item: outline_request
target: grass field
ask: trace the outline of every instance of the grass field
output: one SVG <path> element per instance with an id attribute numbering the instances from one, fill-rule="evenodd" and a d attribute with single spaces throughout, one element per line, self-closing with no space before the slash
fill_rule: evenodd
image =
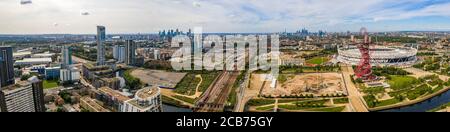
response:
<path id="1" fill-rule="evenodd" d="M 340 106 L 342 107 L 336 107 L 322 108 L 312 109 L 308 109 L 308 111 L 321 112 L 342 112 L 345 108 L 345 106 Z"/>
<path id="2" fill-rule="evenodd" d="M 183 103 L 178 101 L 163 95 L 161 97 L 163 103 L 168 104 L 179 107 L 185 107 L 181 104 Z"/>
<path id="3" fill-rule="evenodd" d="M 313 58 L 308 60 L 305 62 L 312 64 L 320 65 L 324 63 L 329 61 L 330 59 L 327 57 L 315 57 Z"/>
<path id="4" fill-rule="evenodd" d="M 194 95 L 196 91 L 196 87 L 200 81 L 200 79 L 195 77 L 195 74 L 188 74 L 183 78 L 181 82 L 176 85 L 174 92 L 181 94 L 188 95 Z"/>
<path id="5" fill-rule="evenodd" d="M 176 96 L 171 96 L 173 97 L 186 102 L 192 104 L 194 104 L 196 100 L 196 99 L 186 97 L 182 96 L 174 95 Z"/>
<path id="6" fill-rule="evenodd" d="M 274 104 L 275 102 L 275 100 L 273 99 L 252 99 L 248 101 L 247 104 L 247 105 L 252 106 L 261 106 L 265 105 Z"/>
<path id="7" fill-rule="evenodd" d="M 201 74 L 189 73 L 180 81 L 175 88 L 174 92 L 185 95 L 189 95 L 190 96 L 195 94 L 197 85 L 199 84 L 200 80 L 200 79 L 195 76 L 197 75 L 201 75 L 203 82 L 200 84 L 199 91 L 202 92 L 206 91 L 207 89 L 213 82 L 218 75 L 218 73 L 207 73 Z"/>
<path id="8" fill-rule="evenodd" d="M 420 83 L 419 82 L 419 80 L 413 77 L 409 76 L 390 76 L 391 78 L 388 82 L 392 89 L 397 90 L 413 88 L 411 87 L 415 85 L 414 84 Z"/>
<path id="9" fill-rule="evenodd" d="M 392 99 L 391 99 L 380 101 L 376 104 L 376 107 L 385 106 L 396 104 L 402 102 L 394 98 Z"/>
<path id="10" fill-rule="evenodd" d="M 256 110 L 265 111 L 271 110 L 274 109 L 274 105 L 268 105 L 270 106 L 258 107 L 257 106 Z"/>
<path id="11" fill-rule="evenodd" d="M 335 104 L 344 104 L 349 103 L 349 102 L 348 98 L 337 98 L 339 99 L 335 99 L 333 100 Z"/>
<path id="12" fill-rule="evenodd" d="M 56 80 L 45 80 L 44 79 L 43 84 L 44 89 L 50 89 L 58 87 L 58 81 Z"/>

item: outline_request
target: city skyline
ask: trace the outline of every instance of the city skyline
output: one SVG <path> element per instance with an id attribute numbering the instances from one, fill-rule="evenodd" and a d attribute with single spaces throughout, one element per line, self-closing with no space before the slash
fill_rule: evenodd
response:
<path id="1" fill-rule="evenodd" d="M 94 34 L 96 29 L 91 28 L 102 24 L 108 28 L 108 34 L 131 33 L 156 33 L 161 30 L 172 28 L 185 30 L 189 28 L 202 27 L 205 32 L 231 32 L 242 33 L 271 32 L 294 31 L 304 27 L 312 31 L 324 30 L 334 32 L 358 31 L 360 27 L 366 27 L 373 32 L 396 31 L 450 31 L 450 2 L 443 0 L 400 0 L 396 1 L 384 0 L 370 0 L 366 1 L 352 0 L 317 0 L 313 1 L 307 0 L 286 0 L 282 1 L 258 0 L 231 0 L 227 1 L 221 0 L 137 0 L 133 2 L 114 0 L 69 0 L 65 1 L 55 0 L 28 0 L 24 2 L 17 0 L 2 0 L 0 4 L 0 16 L 3 16 L 3 21 L 0 21 L 0 34 Z"/>

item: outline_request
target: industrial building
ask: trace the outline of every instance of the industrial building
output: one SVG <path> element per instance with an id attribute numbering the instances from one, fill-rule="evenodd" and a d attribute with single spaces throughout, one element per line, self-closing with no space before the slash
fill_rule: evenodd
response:
<path id="1" fill-rule="evenodd" d="M 62 83 L 71 82 L 77 82 L 79 81 L 81 77 L 80 74 L 80 70 L 78 68 L 74 67 L 71 67 L 67 69 L 61 69 L 60 72 L 60 80 Z"/>
<path id="2" fill-rule="evenodd" d="M 22 60 L 17 60 L 15 63 L 15 65 L 24 66 L 38 65 L 42 65 L 43 64 L 47 65 L 52 63 L 52 58 L 25 58 Z"/>

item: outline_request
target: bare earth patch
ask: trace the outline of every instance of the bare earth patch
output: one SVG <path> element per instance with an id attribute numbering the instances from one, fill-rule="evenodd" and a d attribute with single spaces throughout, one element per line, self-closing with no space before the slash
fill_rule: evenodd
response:
<path id="1" fill-rule="evenodd" d="M 181 81 L 186 74 L 186 73 L 166 72 L 167 71 L 158 70 L 138 69 L 136 69 L 131 73 L 133 77 L 139 78 L 142 82 L 158 86 L 161 86 L 173 88 Z"/>
<path id="2" fill-rule="evenodd" d="M 346 92 L 343 80 L 342 75 L 338 73 L 309 73 L 307 74 L 301 74 L 297 75 L 293 74 L 286 74 L 288 79 L 284 82 L 278 82 L 276 89 L 271 88 L 267 85 L 263 87 L 262 94 L 265 95 L 271 95 L 275 96 L 288 95 L 309 94 L 313 94 L 317 96 L 323 95 L 342 94 L 346 93 Z"/>

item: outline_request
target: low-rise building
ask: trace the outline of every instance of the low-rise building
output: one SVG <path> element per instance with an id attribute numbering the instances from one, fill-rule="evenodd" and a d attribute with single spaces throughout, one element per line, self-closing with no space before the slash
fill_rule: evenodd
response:
<path id="1" fill-rule="evenodd" d="M 107 87 L 100 87 L 96 92 L 96 99 L 103 102 L 103 105 L 112 109 L 113 111 L 122 112 L 124 105 L 124 103 L 130 99 L 129 97 L 124 95 L 120 92 Z"/>
<path id="2" fill-rule="evenodd" d="M 104 108 L 93 99 L 89 97 L 84 97 L 80 98 L 80 107 L 84 108 L 84 109 L 89 111 L 90 112 L 110 112 L 109 110 Z"/>
<path id="3" fill-rule="evenodd" d="M 35 54 L 31 55 L 31 58 L 50 58 L 54 56 L 56 54 L 52 53 L 42 53 L 38 54 Z"/>
<path id="4" fill-rule="evenodd" d="M 51 63 L 52 63 L 52 58 L 25 58 L 22 60 L 17 60 L 15 63 L 15 65 L 26 66 L 36 65 L 40 65 L 44 64 L 47 65 Z"/>
<path id="5" fill-rule="evenodd" d="M 120 79 L 118 78 L 99 78 L 101 79 L 97 79 L 93 81 L 93 86 L 97 88 L 103 87 L 107 87 L 111 88 L 115 90 L 117 90 L 121 89 Z"/>
<path id="6" fill-rule="evenodd" d="M 83 77 L 87 80 L 91 82 L 94 82 L 94 80 L 104 77 L 113 77 L 115 76 L 115 72 L 113 67 L 108 65 L 98 66 L 95 65 L 90 63 L 84 63 L 82 67 L 82 69 Z"/>
<path id="7" fill-rule="evenodd" d="M 31 51 L 24 51 L 20 52 L 17 52 L 13 53 L 13 56 L 15 60 L 20 60 L 26 58 L 30 58 L 32 53 Z"/>
<path id="8" fill-rule="evenodd" d="M 70 67 L 69 69 L 61 69 L 60 72 L 60 81 L 64 83 L 69 82 L 78 82 L 80 79 L 80 70 L 78 68 L 74 67 Z"/>
<path id="9" fill-rule="evenodd" d="M 60 78 L 60 72 L 61 68 L 59 67 L 47 67 L 49 68 L 45 68 L 45 77 L 47 80 L 58 79 Z"/>
<path id="10" fill-rule="evenodd" d="M 42 75 L 45 74 L 46 66 L 47 65 L 35 65 L 31 67 L 31 71 L 35 71 L 40 74 Z"/>

